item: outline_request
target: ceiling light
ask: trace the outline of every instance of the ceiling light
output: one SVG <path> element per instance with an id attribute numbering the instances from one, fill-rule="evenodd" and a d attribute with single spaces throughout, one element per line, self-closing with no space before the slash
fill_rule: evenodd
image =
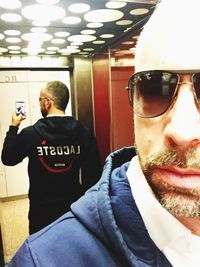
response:
<path id="1" fill-rule="evenodd" d="M 7 9 L 16 9 L 21 7 L 21 2 L 17 0 L 1 0 L 0 3 L 0 7 Z"/>
<path id="2" fill-rule="evenodd" d="M 81 22 L 81 19 L 79 17 L 69 16 L 70 17 L 66 17 L 62 19 L 62 22 L 66 24 L 77 24 Z"/>
<path id="3" fill-rule="evenodd" d="M 99 36 L 102 38 L 113 38 L 114 36 L 114 34 L 103 34 Z"/>
<path id="4" fill-rule="evenodd" d="M 48 41 L 52 39 L 52 35 L 51 35 L 47 33 L 42 33 L 38 32 L 36 33 L 26 33 L 21 36 L 23 40 L 29 41 L 34 40 L 38 41 L 36 40 L 38 40 L 42 42 L 43 41 Z"/>
<path id="5" fill-rule="evenodd" d="M 0 52 L 3 53 L 8 51 L 8 49 L 1 47 L 0 48 Z"/>
<path id="6" fill-rule="evenodd" d="M 11 50 L 18 50 L 22 47 L 18 46 L 8 46 L 8 49 Z"/>
<path id="7" fill-rule="evenodd" d="M 47 31 L 47 29 L 43 27 L 32 27 L 31 30 L 31 32 L 38 33 L 43 33 Z"/>
<path id="8" fill-rule="evenodd" d="M 4 34 L 9 35 L 16 36 L 21 34 L 21 32 L 16 30 L 6 30 L 5 29 Z"/>
<path id="9" fill-rule="evenodd" d="M 115 21 L 123 17 L 124 13 L 120 11 L 116 10 L 108 9 L 98 9 L 89 12 L 84 16 L 85 20 L 91 22 L 108 22 Z"/>
<path id="10" fill-rule="evenodd" d="M 106 42 L 103 40 L 97 40 L 92 42 L 94 44 L 104 44 Z"/>
<path id="11" fill-rule="evenodd" d="M 65 10 L 62 8 L 57 6 L 49 5 L 45 5 L 33 4 L 35 5 L 30 5 L 23 8 L 22 11 L 22 15 L 27 18 L 31 20 L 40 20 L 41 18 L 46 20 L 49 21 L 55 21 L 60 19 L 64 17 L 65 15 Z"/>
<path id="12" fill-rule="evenodd" d="M 87 26 L 89 28 L 99 28 L 103 26 L 103 23 L 88 23 Z"/>
<path id="13" fill-rule="evenodd" d="M 121 25 L 121 26 L 125 25 L 129 25 L 133 23 L 133 21 L 131 20 L 120 20 L 116 22 L 117 25 Z"/>
<path id="14" fill-rule="evenodd" d="M 127 5 L 127 3 L 125 2 L 109 1 L 111 2 L 108 2 L 104 5 L 108 8 L 121 8 Z"/>
<path id="15" fill-rule="evenodd" d="M 57 37 L 66 37 L 70 35 L 70 33 L 68 32 L 56 32 L 54 35 Z"/>
<path id="16" fill-rule="evenodd" d="M 149 12 L 149 10 L 145 8 L 136 8 L 138 9 L 134 9 L 129 12 L 131 15 L 143 15 Z"/>
<path id="17" fill-rule="evenodd" d="M 82 29 L 81 34 L 95 34 L 97 32 L 94 30 L 83 30 Z"/>
<path id="18" fill-rule="evenodd" d="M 36 54 L 44 52 L 46 50 L 43 48 L 34 48 L 36 49 L 32 48 L 26 47 L 28 48 L 25 48 L 21 49 L 22 52 L 27 53 L 32 55 L 36 55 Z"/>
<path id="19" fill-rule="evenodd" d="M 42 4 L 51 5 L 56 4 L 60 1 L 58 0 L 36 0 L 36 2 L 40 3 L 38 4 Z"/>
<path id="20" fill-rule="evenodd" d="M 74 46 L 72 45 L 77 46 L 83 45 L 83 42 L 72 42 L 71 45 Z"/>
<path id="21" fill-rule="evenodd" d="M 1 15 L 1 19 L 8 22 L 18 22 L 22 20 L 22 17 L 20 15 L 13 13 L 5 13 Z"/>
<path id="22" fill-rule="evenodd" d="M 10 50 L 9 53 L 12 54 L 20 54 L 20 51 L 12 50 Z"/>
<path id="23" fill-rule="evenodd" d="M 134 42 L 132 41 L 125 41 L 120 44 L 129 45 L 134 44 Z"/>
<path id="24" fill-rule="evenodd" d="M 10 38 L 6 38 L 6 42 L 13 43 L 17 43 L 21 42 L 21 39 L 20 38 L 12 37 L 8 37 Z"/>
<path id="25" fill-rule="evenodd" d="M 0 40 L 2 40 L 6 37 L 4 35 L 0 33 Z"/>
<path id="26" fill-rule="evenodd" d="M 61 48 L 63 49 L 59 49 L 58 52 L 61 53 L 71 53 L 69 54 L 73 53 L 77 53 L 81 51 L 78 49 L 73 49 L 65 48 Z"/>
<path id="27" fill-rule="evenodd" d="M 56 38 L 54 39 L 53 40 L 52 38 L 51 43 L 56 44 L 61 44 L 65 43 L 65 40 L 64 39 Z"/>
<path id="28" fill-rule="evenodd" d="M 85 48 L 82 50 L 87 51 L 94 51 L 94 48 Z"/>
<path id="29" fill-rule="evenodd" d="M 68 9 L 70 9 L 68 10 L 74 13 L 82 13 L 86 12 L 90 9 L 90 5 L 83 3 L 78 3 L 70 5 Z"/>
<path id="30" fill-rule="evenodd" d="M 68 37 L 68 41 L 74 42 L 78 41 L 77 42 L 81 41 L 79 42 L 87 42 L 94 41 L 96 38 L 96 36 L 90 35 L 71 35 L 73 36 Z"/>

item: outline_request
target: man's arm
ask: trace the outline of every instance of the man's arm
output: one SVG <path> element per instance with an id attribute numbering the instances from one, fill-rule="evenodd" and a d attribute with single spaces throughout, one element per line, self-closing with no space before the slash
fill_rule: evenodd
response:
<path id="1" fill-rule="evenodd" d="M 21 121 L 25 119 L 26 117 L 22 115 L 17 116 L 16 113 L 13 113 L 12 118 L 11 124 L 7 133 L 4 141 L 1 157 L 2 162 L 6 165 L 11 166 L 15 165 L 23 160 L 24 156 L 23 154 L 24 146 L 23 134 L 19 135 L 17 134 L 18 130 L 18 128 L 20 125 Z"/>

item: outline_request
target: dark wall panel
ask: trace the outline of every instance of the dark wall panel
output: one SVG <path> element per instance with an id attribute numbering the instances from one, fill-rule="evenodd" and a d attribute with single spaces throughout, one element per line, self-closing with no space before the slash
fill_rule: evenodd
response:
<path id="1" fill-rule="evenodd" d="M 73 95 L 75 107 L 75 112 L 76 116 L 83 124 L 89 128 L 94 131 L 93 116 L 93 106 L 92 85 L 92 64 L 90 59 L 81 57 L 76 57 L 74 60 L 74 66 L 73 81 L 74 79 L 73 87 L 73 91 L 74 89 Z"/>
<path id="2" fill-rule="evenodd" d="M 95 123 L 95 127 L 97 140 L 101 155 L 102 163 L 110 152 L 110 105 L 109 82 L 109 74 L 110 70 L 109 65 L 109 61 L 107 56 L 98 56 L 93 59 L 93 76 L 94 98 L 94 105 Z"/>
<path id="3" fill-rule="evenodd" d="M 124 146 L 129 146 L 133 145 L 134 141 L 133 124 L 133 114 L 132 109 L 129 102 L 126 88 L 128 84 L 128 81 L 134 70 L 133 67 L 112 67 L 111 72 L 111 93 L 112 99 L 111 112 L 112 116 L 111 133 L 111 138 L 112 150 L 118 149 Z"/>

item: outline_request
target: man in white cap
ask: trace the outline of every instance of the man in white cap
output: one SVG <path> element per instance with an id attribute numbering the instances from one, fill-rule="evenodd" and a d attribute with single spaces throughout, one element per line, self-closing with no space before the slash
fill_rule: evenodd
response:
<path id="1" fill-rule="evenodd" d="M 135 141 L 136 151 L 132 148 L 124 148 L 108 157 L 101 180 L 80 199 L 72 205 L 71 212 L 66 214 L 53 224 L 28 239 L 14 257 L 9 267 L 39 266 L 96 267 L 167 267 L 171 266 L 180 267 L 200 267 L 200 261 L 200 105 L 200 37 L 199 29 L 200 13 L 200 0 L 163 0 L 158 6 L 143 30 L 137 46 L 135 62 L 136 73 L 129 80 L 129 97 L 133 104 L 135 132 Z"/>

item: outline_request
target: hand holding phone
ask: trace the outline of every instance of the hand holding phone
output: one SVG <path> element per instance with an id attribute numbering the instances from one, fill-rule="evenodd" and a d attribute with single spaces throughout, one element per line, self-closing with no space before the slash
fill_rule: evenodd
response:
<path id="1" fill-rule="evenodd" d="M 23 101 L 16 101 L 16 105 L 15 108 L 16 114 L 17 116 L 21 114 L 21 115 L 25 115 L 25 102 Z"/>

